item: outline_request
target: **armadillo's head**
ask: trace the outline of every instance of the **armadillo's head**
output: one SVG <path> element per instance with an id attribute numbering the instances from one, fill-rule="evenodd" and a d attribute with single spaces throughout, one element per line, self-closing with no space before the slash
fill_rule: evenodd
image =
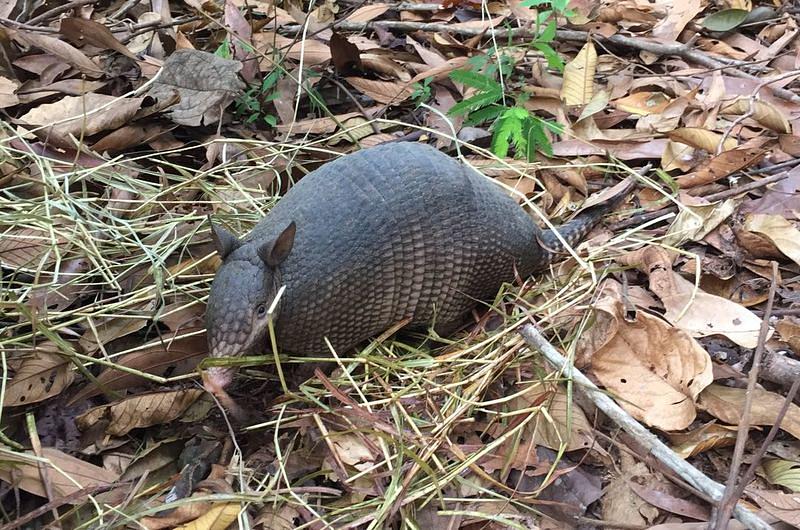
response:
<path id="1" fill-rule="evenodd" d="M 291 223 L 276 239 L 248 248 L 243 248 L 242 242 L 229 232 L 218 226 L 212 225 L 212 233 L 216 248 L 223 262 L 214 279 L 207 305 L 206 322 L 209 351 L 212 357 L 228 357 L 260 352 L 266 343 L 268 332 L 268 313 L 280 287 L 280 265 L 291 252 L 295 233 L 295 224 Z M 223 388 L 231 381 L 234 370 L 226 367 L 211 367 L 205 377 L 208 386 Z"/>

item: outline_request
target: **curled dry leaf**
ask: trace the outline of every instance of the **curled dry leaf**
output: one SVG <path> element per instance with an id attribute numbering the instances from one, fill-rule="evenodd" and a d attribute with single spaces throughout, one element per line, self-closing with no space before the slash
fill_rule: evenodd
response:
<path id="1" fill-rule="evenodd" d="M 46 462 L 42 464 L 30 450 L 20 454 L 4 449 L 0 450 L 0 459 L 4 463 L 0 468 L 0 480 L 4 481 L 32 494 L 42 497 L 48 497 L 42 479 L 40 466 L 45 469 L 50 489 L 56 497 L 65 497 L 75 493 L 84 488 L 88 489 L 100 486 L 106 486 L 114 483 L 120 478 L 117 474 L 64 453 L 54 448 L 46 447 L 42 449 L 42 455 Z M 84 499 L 76 498 L 73 502 L 80 503 Z"/>
<path id="2" fill-rule="evenodd" d="M 735 444 L 738 431 L 736 427 L 711 422 L 702 426 L 687 433 L 673 433 L 669 435 L 670 440 L 673 445 L 671 449 L 684 459 L 701 453 L 711 449 L 731 446 Z"/>
<path id="3" fill-rule="evenodd" d="M 312 39 L 308 39 L 297 42 L 293 39 L 271 32 L 260 32 L 253 36 L 254 45 L 260 50 L 266 48 L 267 57 L 275 51 L 280 55 L 302 63 L 304 67 L 314 66 L 331 60 L 331 54 L 329 46 L 322 42 Z M 262 61 L 260 65 L 262 71 L 271 71 L 274 67 L 274 63 L 271 59 Z"/>
<path id="4" fill-rule="evenodd" d="M 663 245 L 675 247 L 688 241 L 700 241 L 732 214 L 736 206 L 736 201 L 730 199 L 721 203 L 690 205 L 684 205 L 669 227 L 668 232 L 663 241 Z"/>
<path id="5" fill-rule="evenodd" d="M 594 76 L 597 65 L 597 53 L 591 40 L 585 44 L 573 60 L 566 64 L 564 71 L 564 79 L 560 94 L 562 100 L 568 105 L 585 105 L 591 101 L 594 91 Z"/>
<path id="6" fill-rule="evenodd" d="M 59 394 L 62 390 L 70 385 L 74 378 L 74 373 L 71 369 L 71 364 L 68 358 L 58 352 L 58 348 L 51 342 L 46 342 L 36 347 L 33 353 L 24 359 L 6 388 L 3 403 L 3 407 L 26 405 L 40 401 Z"/>
<path id="7" fill-rule="evenodd" d="M 753 488 L 748 488 L 746 494 L 752 498 L 764 511 L 786 523 L 795 527 L 800 527 L 800 499 L 796 493 L 785 493 L 782 491 L 758 490 Z"/>
<path id="8" fill-rule="evenodd" d="M 738 425 L 741 420 L 741 413 L 744 407 L 746 393 L 746 389 L 728 387 L 717 384 L 712 384 L 701 393 L 698 406 L 713 416 L 731 425 Z M 756 388 L 753 396 L 750 414 L 750 424 L 754 426 L 769 426 L 773 425 L 785 399 L 782 395 Z M 800 407 L 791 403 L 779 427 L 796 438 L 800 440 Z"/>
<path id="9" fill-rule="evenodd" d="M 368 79 L 360 77 L 351 77 L 345 77 L 349 84 L 376 101 L 385 104 L 399 104 L 409 98 L 413 93 L 410 83 L 406 82 L 394 82 Z"/>
<path id="10" fill-rule="evenodd" d="M 715 182 L 735 172 L 752 166 L 760 161 L 768 152 L 762 148 L 753 147 L 749 148 L 738 148 L 725 151 L 707 161 L 697 168 L 694 172 L 679 177 L 675 180 L 681 188 L 690 188 Z"/>
<path id="11" fill-rule="evenodd" d="M 723 335 L 743 347 L 748 348 L 756 348 L 761 322 L 759 318 L 742 306 L 727 299 L 706 293 L 672 270 L 673 259 L 669 252 L 660 247 L 648 247 L 617 258 L 622 263 L 635 266 L 649 275 L 649 287 L 664 304 L 666 311 L 665 318 L 675 326 L 686 331 L 695 337 Z"/>
<path id="12" fill-rule="evenodd" d="M 50 142 L 55 142 L 61 146 L 72 146 L 73 142 L 69 137 L 78 139 L 96 134 L 102 131 L 113 130 L 126 125 L 133 117 L 139 109 L 143 100 L 142 98 L 119 98 L 101 94 L 89 93 L 82 96 L 68 96 L 54 103 L 41 105 L 32 109 L 20 118 L 21 123 L 37 127 L 34 134 Z"/>
<path id="13" fill-rule="evenodd" d="M 16 93 L 19 87 L 16 81 L 0 76 L 0 109 L 11 107 L 19 103 L 19 99 Z"/>
<path id="14" fill-rule="evenodd" d="M 125 399 L 120 402 L 94 408 L 75 419 L 80 430 L 87 430 L 101 420 L 107 420 L 108 424 L 105 429 L 105 433 L 112 436 L 121 436 L 136 428 L 146 427 L 175 420 L 197 400 L 204 392 L 198 388 L 191 389 L 141 394 Z"/>
<path id="15" fill-rule="evenodd" d="M 764 127 L 781 134 L 791 134 L 791 126 L 786 116 L 778 109 L 767 101 L 759 100 L 751 100 L 748 98 L 739 98 L 732 103 L 724 107 L 720 110 L 720 114 L 747 115 Z"/>
<path id="16" fill-rule="evenodd" d="M 162 71 L 150 90 L 149 95 L 158 100 L 172 99 L 176 92 L 180 97 L 180 102 L 170 108 L 168 115 L 176 123 L 189 126 L 209 125 L 219 120 L 223 111 L 244 88 L 244 84 L 237 75 L 242 67 L 241 62 L 225 59 L 214 54 L 188 49 L 175 51 L 164 63 Z"/>
<path id="17" fill-rule="evenodd" d="M 187 336 L 172 340 L 156 341 L 152 344 L 141 349 L 122 355 L 115 360 L 115 364 L 130 369 L 139 371 L 158 376 L 162 376 L 168 372 L 175 376 L 191 373 L 202 359 L 207 355 L 207 345 L 205 335 Z M 145 379 L 133 373 L 112 368 L 106 368 L 97 377 L 97 381 L 104 387 L 111 390 L 120 390 L 144 383 Z M 71 399 L 69 403 L 77 403 L 101 393 L 101 387 L 91 384 L 87 384 Z"/>
<path id="18" fill-rule="evenodd" d="M 39 269 L 46 268 L 55 261 L 54 247 L 58 246 L 63 254 L 68 244 L 66 237 L 59 232 L 55 232 L 55 242 L 52 238 L 53 234 L 48 230 L 35 228 L 26 228 L 16 229 L 8 227 L 8 229 L 0 228 L 0 264 L 12 269 L 27 268 L 35 268 Z"/>
<path id="19" fill-rule="evenodd" d="M 604 296 L 595 304 L 597 324 L 580 338 L 579 347 L 580 361 L 591 363 L 591 371 L 601 384 L 619 398 L 619 404 L 635 418 L 661 430 L 676 430 L 686 428 L 695 418 L 695 401 L 700 393 L 713 379 L 711 359 L 706 351 L 688 334 L 645 312 L 638 312 L 633 320 L 626 318 L 626 310 L 621 298 L 619 284 L 608 282 Z"/>
<path id="20" fill-rule="evenodd" d="M 90 44 L 99 48 L 113 50 L 132 59 L 136 60 L 138 58 L 118 40 L 106 26 L 95 21 L 81 18 L 65 18 L 60 21 L 60 33 L 77 45 Z"/>
<path id="21" fill-rule="evenodd" d="M 68 43 L 59 39 L 44 35 L 32 32 L 6 30 L 13 39 L 25 45 L 38 48 L 46 52 L 52 57 L 57 58 L 71 66 L 76 68 L 89 77 L 94 78 L 100 77 L 104 71 L 83 53 Z"/>
<path id="22" fill-rule="evenodd" d="M 702 149 L 710 153 L 714 153 L 722 140 L 722 134 L 702 128 L 694 127 L 683 127 L 672 131 L 667 134 L 670 140 L 688 145 L 695 148 Z M 738 144 L 734 138 L 729 137 L 724 141 L 723 150 L 726 151 L 736 148 Z"/>
<path id="23" fill-rule="evenodd" d="M 218 503 L 212 504 L 210 509 L 199 518 L 189 523 L 176 527 L 175 530 L 224 530 L 230 527 L 231 524 L 237 520 L 238 516 L 242 509 L 239 502 L 235 503 Z"/>
<path id="24" fill-rule="evenodd" d="M 800 231 L 790 222 L 781 216 L 761 214 L 752 214 L 747 216 L 744 224 L 744 228 L 752 232 L 756 232 L 762 234 L 770 239 L 780 251 L 796 263 L 800 265 Z"/>
<path id="25" fill-rule="evenodd" d="M 566 390 L 562 385 L 546 385 L 537 383 L 530 386 L 527 391 L 503 405 L 504 410 L 521 411 L 531 411 L 542 404 L 546 409 L 549 417 L 534 411 L 529 413 L 535 414 L 536 418 L 529 420 L 520 437 L 515 437 L 509 443 L 509 448 L 520 446 L 544 446 L 554 450 L 558 450 L 566 443 L 566 451 L 589 449 L 594 443 L 592 426 L 581 409 L 573 405 L 567 395 Z M 498 424 L 489 429 L 489 433 L 495 438 L 501 437 L 510 426 Z M 521 462 L 522 470 L 531 463 Z"/>

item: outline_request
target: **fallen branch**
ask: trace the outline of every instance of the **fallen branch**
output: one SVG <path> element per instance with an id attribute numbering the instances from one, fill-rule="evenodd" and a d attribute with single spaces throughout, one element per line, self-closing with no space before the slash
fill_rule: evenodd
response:
<path id="1" fill-rule="evenodd" d="M 557 30 L 556 40 L 575 42 L 586 42 L 592 38 L 602 45 L 614 45 L 652 53 L 659 56 L 668 55 L 680 57 L 690 62 L 712 69 L 726 69 L 730 75 L 759 82 L 765 80 L 740 70 L 751 66 L 750 62 L 733 60 L 711 56 L 688 45 L 680 42 L 664 43 L 648 39 L 629 37 L 617 34 L 606 37 L 582 31 L 566 30 Z M 333 28 L 340 31 L 361 32 L 379 27 L 388 31 L 411 32 L 419 31 L 426 32 L 444 32 L 466 36 L 475 36 L 487 33 L 487 28 L 461 27 L 447 24 L 404 21 L 387 21 L 353 22 L 345 20 L 333 23 Z M 527 28 L 496 29 L 492 28 L 492 35 L 497 38 L 534 38 L 538 36 L 535 30 Z M 777 97 L 794 102 L 800 102 L 800 97 L 789 90 L 774 87 L 771 92 Z M 282 28 L 280 32 L 292 35 L 302 32 L 302 25 L 287 25 Z"/>
<path id="2" fill-rule="evenodd" d="M 524 324 L 519 332 L 530 347 L 542 353 L 547 360 L 558 369 L 564 371 L 566 377 L 570 377 L 576 383 L 578 388 L 590 398 L 596 406 L 621 428 L 636 438 L 653 456 L 695 488 L 704 493 L 717 502 L 723 497 L 724 487 L 706 476 L 675 453 L 655 435 L 645 428 L 618 405 L 562 356 L 541 334 L 533 325 Z M 737 502 L 733 510 L 734 516 L 749 528 L 757 530 L 768 530 L 773 528 L 756 514 Z"/>

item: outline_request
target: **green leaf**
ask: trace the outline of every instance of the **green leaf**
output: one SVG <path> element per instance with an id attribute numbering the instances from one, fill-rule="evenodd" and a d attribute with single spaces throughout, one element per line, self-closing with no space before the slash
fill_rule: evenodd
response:
<path id="1" fill-rule="evenodd" d="M 507 156 L 511 143 L 524 148 L 525 140 L 522 133 L 524 120 L 529 119 L 529 114 L 526 109 L 519 107 L 507 108 L 495 123 L 495 127 L 491 145 L 491 151 L 499 157 L 503 157 Z"/>
<path id="2" fill-rule="evenodd" d="M 563 72 L 564 68 L 564 64 L 560 57 L 557 53 L 549 44 L 538 42 L 534 43 L 534 47 L 540 51 L 545 57 L 548 63 L 549 67 L 556 69 L 560 72 Z"/>
<path id="3" fill-rule="evenodd" d="M 535 155 L 535 151 L 538 147 L 547 157 L 553 156 L 552 145 L 544 130 L 542 119 L 531 120 L 530 126 L 527 130 L 526 138 L 530 147 L 529 161 Z"/>
<path id="4" fill-rule="evenodd" d="M 570 0 L 552 0 L 551 3 L 553 9 L 559 12 L 564 12 L 567 8 Z"/>
<path id="5" fill-rule="evenodd" d="M 540 26 L 544 24 L 551 15 L 552 14 L 552 10 L 546 10 L 538 13 L 537 18 L 537 25 Z"/>
<path id="6" fill-rule="evenodd" d="M 555 20 L 549 22 L 546 28 L 542 32 L 536 40 L 537 43 L 549 43 L 555 40 L 557 26 Z"/>
<path id="7" fill-rule="evenodd" d="M 271 127 L 275 127 L 277 124 L 277 120 L 276 116 L 272 115 L 265 115 L 263 118 L 265 122 L 271 126 Z"/>
<path id="8" fill-rule="evenodd" d="M 541 5 L 550 4 L 550 0 L 523 0 L 520 4 L 521 7 L 537 7 Z"/>
<path id="9" fill-rule="evenodd" d="M 767 480 L 773 484 L 785 487 L 795 493 L 800 492 L 800 467 L 800 463 L 778 459 L 765 459 L 762 464 Z"/>
<path id="10" fill-rule="evenodd" d="M 712 14 L 705 18 L 702 23 L 703 27 L 712 31 L 725 32 L 732 30 L 741 24 L 747 17 L 749 13 L 747 10 L 739 9 L 726 9 Z"/>
<path id="11" fill-rule="evenodd" d="M 448 114 L 455 116 L 479 109 L 488 105 L 495 103 L 503 97 L 503 93 L 501 87 L 497 85 L 496 89 L 484 92 L 480 92 L 473 96 L 456 104 L 449 110 Z"/>
<path id="12" fill-rule="evenodd" d="M 465 125 L 476 125 L 488 121 L 496 119 L 507 107 L 500 105 L 490 105 L 477 110 L 469 114 L 468 118 L 464 121 Z"/>
<path id="13" fill-rule="evenodd" d="M 483 91 L 502 90 L 501 85 L 494 80 L 487 76 L 470 70 L 456 70 L 450 73 L 450 78 L 457 82 Z"/>
<path id="14" fill-rule="evenodd" d="M 564 126 L 557 122 L 538 119 L 541 124 L 552 132 L 557 135 L 562 135 L 564 132 Z"/>

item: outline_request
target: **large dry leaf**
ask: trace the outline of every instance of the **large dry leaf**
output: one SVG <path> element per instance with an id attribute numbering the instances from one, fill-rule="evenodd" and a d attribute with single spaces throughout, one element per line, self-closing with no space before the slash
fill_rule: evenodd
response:
<path id="1" fill-rule="evenodd" d="M 87 430 L 101 420 L 107 420 L 108 424 L 105 429 L 105 433 L 112 436 L 121 436 L 136 428 L 147 427 L 172 421 L 179 417 L 203 394 L 203 389 L 191 389 L 143 394 L 138 395 L 113 404 L 105 405 L 91 409 L 77 418 L 76 423 L 81 430 Z"/>
<path id="2" fill-rule="evenodd" d="M 723 335 L 745 348 L 753 348 L 757 345 L 761 323 L 760 319 L 744 307 L 727 299 L 706 293 L 672 270 L 672 256 L 661 247 L 649 247 L 623 256 L 617 259 L 624 264 L 635 266 L 649 275 L 649 287 L 663 303 L 666 309 L 665 318 L 675 326 L 686 331 L 695 337 Z"/>
<path id="3" fill-rule="evenodd" d="M 730 199 L 721 203 L 690 205 L 684 205 L 669 227 L 667 235 L 662 241 L 665 246 L 677 247 L 688 241 L 700 241 L 732 214 L 736 206 L 736 201 Z"/>
<path id="4" fill-rule="evenodd" d="M 70 385 L 74 378 L 74 373 L 71 369 L 71 364 L 66 356 L 59 354 L 56 346 L 49 341 L 38 346 L 31 356 L 25 358 L 6 388 L 3 403 L 3 407 L 32 404 L 59 394 L 65 388 Z"/>
<path id="5" fill-rule="evenodd" d="M 741 420 L 741 413 L 744 407 L 746 394 L 746 389 L 728 387 L 717 384 L 712 384 L 705 389 L 700 396 L 698 406 L 713 416 L 732 425 L 738 425 Z M 782 395 L 756 388 L 753 396 L 750 414 L 750 424 L 754 426 L 769 426 L 773 425 L 785 399 Z M 800 407 L 791 403 L 779 427 L 796 438 L 800 440 Z"/>
<path id="6" fill-rule="evenodd" d="M 675 42 L 683 30 L 704 7 L 704 3 L 699 0 L 685 0 L 680 2 L 664 2 L 660 4 L 667 8 L 667 16 L 663 19 L 653 28 L 652 33 L 653 37 L 671 43 Z"/>
<path id="7" fill-rule="evenodd" d="M 790 222 L 783 217 L 775 215 L 757 214 L 752 214 L 747 216 L 744 226 L 746 230 L 762 234 L 770 239 L 778 248 L 781 252 L 798 264 L 800 264 L 800 231 Z"/>
<path id="8" fill-rule="evenodd" d="M 713 379 L 711 359 L 706 351 L 688 334 L 645 312 L 638 312 L 634 321 L 626 317 L 626 310 L 621 298 L 618 284 L 608 282 L 604 296 L 595 304 L 596 324 L 580 338 L 579 348 L 581 363 L 591 362 L 591 371 L 598 380 L 618 398 L 619 404 L 633 416 L 651 426 L 667 431 L 686 428 L 695 418 L 695 402 L 699 394 Z"/>
<path id="9" fill-rule="evenodd" d="M 378 17 L 391 8 L 391 5 L 382 3 L 376 3 L 369 5 L 365 5 L 352 12 L 345 20 L 352 22 L 368 22 Z"/>
<path id="10" fill-rule="evenodd" d="M 214 503 L 209 510 L 199 518 L 189 523 L 176 527 L 175 530 L 224 530 L 230 527 L 231 524 L 237 520 L 238 514 L 243 510 L 239 503 Z"/>
<path id="11" fill-rule="evenodd" d="M 59 247 L 59 252 L 63 256 L 69 244 L 66 236 L 60 231 L 52 231 L 41 228 L 22 228 L 0 227 L 0 264 L 13 269 L 24 268 L 36 268 L 41 270 L 53 264 L 56 258 L 55 247 Z"/>
<path id="12" fill-rule="evenodd" d="M 205 334 L 185 337 L 174 340 L 166 339 L 163 343 L 159 341 L 147 347 L 121 356 L 115 359 L 115 364 L 120 366 L 154 375 L 162 376 L 168 372 L 175 376 L 192 372 L 200 361 L 207 355 L 207 346 Z M 132 373 L 112 368 L 105 368 L 97 377 L 98 383 L 109 390 L 119 390 L 142 384 L 145 380 L 141 377 Z M 69 402 L 76 403 L 99 394 L 103 391 L 99 385 L 87 384 Z"/>
<path id="13" fill-rule="evenodd" d="M 778 133 L 786 134 L 791 133 L 791 126 L 786 116 L 778 109 L 768 102 L 761 100 L 754 100 L 752 101 L 748 98 L 739 98 L 731 104 L 724 107 L 720 110 L 720 114 L 747 115 L 761 125 Z"/>
<path id="14" fill-rule="evenodd" d="M 303 67 L 307 67 L 325 63 L 331 59 L 330 47 L 322 42 L 312 39 L 299 41 L 271 32 L 258 32 L 253 37 L 253 42 L 258 50 L 266 49 L 268 56 L 274 49 L 281 55 L 302 63 Z M 274 62 L 270 60 L 261 62 L 261 69 L 268 71 L 274 69 Z"/>
<path id="15" fill-rule="evenodd" d="M 689 432 L 672 433 L 669 437 L 672 444 L 672 450 L 685 459 L 711 449 L 725 447 L 734 445 L 738 432 L 736 427 L 711 422 Z"/>
<path id="16" fill-rule="evenodd" d="M 60 20 L 60 32 L 77 45 L 82 45 L 88 43 L 102 49 L 106 49 L 113 50 L 134 60 L 138 58 L 118 40 L 106 26 L 95 21 L 81 18 L 65 18 Z"/>
<path id="17" fill-rule="evenodd" d="M 17 82 L 5 77 L 0 76 L 0 109 L 11 107 L 19 103 L 19 99 L 16 93 L 19 86 Z"/>
<path id="18" fill-rule="evenodd" d="M 690 188 L 715 182 L 735 172 L 749 167 L 759 162 L 768 153 L 765 149 L 754 147 L 749 148 L 738 148 L 725 151 L 705 162 L 691 173 L 679 177 L 675 180 L 681 188 Z"/>
<path id="19" fill-rule="evenodd" d="M 528 422 L 519 441 L 516 437 L 511 444 L 530 445 L 533 438 L 533 446 L 542 445 L 558 451 L 564 443 L 567 451 L 586 449 L 594 445 L 593 429 L 584 412 L 569 400 L 566 390 L 562 385 L 547 385 L 536 383 L 528 388 L 525 393 L 503 404 L 504 411 L 529 411 L 540 405 L 544 405 L 552 422 L 538 412 L 535 419 Z M 501 437 L 510 425 L 497 425 L 489 431 L 495 438 Z M 522 461 L 523 469 L 526 464 Z"/>
<path id="20" fill-rule="evenodd" d="M 39 48 L 51 55 L 56 57 L 76 68 L 89 77 L 98 77 L 103 74 L 103 70 L 79 50 L 75 48 L 67 42 L 45 35 L 32 32 L 5 30 L 10 33 L 13 39 L 26 45 Z"/>
<path id="21" fill-rule="evenodd" d="M 684 127 L 675 130 L 668 133 L 668 137 L 673 141 L 682 143 L 698 149 L 702 149 L 710 153 L 715 153 L 722 138 L 722 134 L 702 128 L 694 127 Z M 723 150 L 725 151 L 733 149 L 737 147 L 738 143 L 734 138 L 728 137 L 724 143 Z"/>
<path id="22" fill-rule="evenodd" d="M 364 94 L 370 97 L 379 103 L 388 104 L 399 104 L 408 98 L 413 94 L 413 90 L 408 82 L 394 82 L 368 79 L 360 77 L 346 77 L 345 79 L 354 87 Z"/>
<path id="23" fill-rule="evenodd" d="M 35 132 L 39 137 L 68 146 L 72 145 L 69 135 L 79 138 L 93 135 L 102 131 L 115 129 L 126 125 L 140 108 L 143 98 L 119 98 L 101 94 L 89 93 L 82 96 L 68 96 L 54 103 L 41 105 L 32 109 L 20 118 L 21 123 L 43 128 Z"/>
<path id="24" fill-rule="evenodd" d="M 191 126 L 209 125 L 218 121 L 222 117 L 222 112 L 241 92 L 245 85 L 237 75 L 242 67 L 241 62 L 225 59 L 213 54 L 190 49 L 176 50 L 164 63 L 162 71 L 148 94 L 159 101 L 173 99 L 176 92 L 180 97 L 180 102 L 169 108 L 168 115 L 175 123 Z"/>
<path id="25" fill-rule="evenodd" d="M 50 488 L 54 495 L 59 498 L 68 496 L 85 488 L 89 489 L 94 487 L 110 485 L 117 481 L 118 475 L 107 470 L 66 454 L 54 448 L 47 447 L 41 452 L 47 463 L 42 464 L 30 458 L 35 458 L 32 452 L 26 451 L 23 456 L 7 450 L 0 450 L 0 479 L 32 494 L 43 497 L 48 497 L 41 477 L 40 466 L 45 469 Z M 74 502 L 82 502 L 83 499 L 77 498 Z"/>
<path id="26" fill-rule="evenodd" d="M 583 105 L 588 103 L 592 100 L 594 77 L 597 64 L 597 53 L 592 42 L 590 41 L 582 47 L 580 51 L 573 60 L 566 64 L 564 71 L 564 79 L 560 94 L 563 101 L 568 105 Z"/>
<path id="27" fill-rule="evenodd" d="M 753 498 L 764 511 L 777 518 L 796 528 L 800 526 L 800 499 L 797 494 L 780 491 L 759 490 L 748 488 L 747 495 Z"/>

